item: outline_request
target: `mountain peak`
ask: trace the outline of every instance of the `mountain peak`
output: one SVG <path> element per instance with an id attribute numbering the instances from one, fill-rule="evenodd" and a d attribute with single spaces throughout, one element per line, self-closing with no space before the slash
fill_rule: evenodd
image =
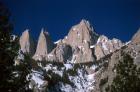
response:
<path id="1" fill-rule="evenodd" d="M 44 29 L 42 28 L 39 38 L 36 50 L 36 52 L 33 58 L 36 60 L 41 60 L 46 57 L 48 53 L 50 53 L 53 48 L 53 42 L 52 42 L 48 32 Z"/>
<path id="2" fill-rule="evenodd" d="M 80 22 L 81 25 L 84 25 L 82 24 L 86 25 L 90 25 L 89 21 L 84 19 L 83 18 Z"/>
<path id="3" fill-rule="evenodd" d="M 22 33 L 27 33 L 28 35 L 30 30 L 28 29 L 24 29 L 26 30 Z"/>
<path id="4" fill-rule="evenodd" d="M 93 27 L 91 27 L 89 22 L 83 19 L 82 19 L 80 23 L 76 25 L 73 26 L 70 30 L 67 37 L 67 43 L 71 45 L 72 46 L 77 46 L 82 44 L 85 43 L 89 42 L 91 45 L 95 44 L 97 40 L 98 36 L 94 31 Z"/>
<path id="5" fill-rule="evenodd" d="M 20 38 L 20 44 L 22 52 L 31 54 L 32 56 L 34 54 L 35 50 L 35 44 L 32 38 L 29 33 L 29 29 L 26 29 L 22 34 L 22 36 Z"/>

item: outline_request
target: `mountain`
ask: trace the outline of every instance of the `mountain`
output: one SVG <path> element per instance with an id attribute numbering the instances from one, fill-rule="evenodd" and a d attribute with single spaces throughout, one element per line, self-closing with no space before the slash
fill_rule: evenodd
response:
<path id="1" fill-rule="evenodd" d="M 98 34 L 96 33 L 95 32 L 93 28 L 94 27 L 91 27 L 90 23 L 87 21 L 83 19 L 82 19 L 80 23 L 76 25 L 71 28 L 66 39 L 65 38 L 66 43 L 71 45 L 73 47 L 77 47 L 86 43 L 89 43 L 89 45 L 94 45 L 96 42 L 98 38 Z"/>
<path id="2" fill-rule="evenodd" d="M 64 39 L 61 39 L 56 42 L 52 42 L 51 37 L 50 37 L 48 32 L 44 29 L 42 29 L 40 34 L 35 52 L 32 58 L 33 60 L 34 65 L 28 77 L 27 75 L 27 79 L 30 80 L 29 88 L 34 90 L 34 92 L 46 92 L 44 91 L 51 92 L 106 92 L 105 90 L 106 86 L 111 84 L 116 73 L 113 70 L 115 65 L 118 64 L 118 61 L 121 60 L 123 55 L 122 52 L 124 52 L 130 55 L 134 58 L 134 61 L 137 66 L 140 66 L 140 30 L 132 37 L 131 41 L 124 43 L 120 40 L 115 38 L 111 39 L 104 35 L 96 33 L 94 29 L 90 24 L 89 21 L 82 19 L 79 24 L 73 26 L 70 30 L 67 36 L 64 37 Z M 28 53 L 33 51 L 29 49 L 32 48 L 32 41 L 29 41 L 29 31 L 25 31 L 22 35 L 20 41 L 21 49 L 24 53 L 28 52 Z"/>

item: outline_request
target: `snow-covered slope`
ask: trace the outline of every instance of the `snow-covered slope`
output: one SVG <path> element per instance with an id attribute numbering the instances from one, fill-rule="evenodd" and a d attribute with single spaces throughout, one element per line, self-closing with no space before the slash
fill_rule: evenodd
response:
<path id="1" fill-rule="evenodd" d="M 93 64 L 94 63 L 87 65 L 81 64 L 77 64 L 77 65 L 69 63 L 65 64 L 60 63 L 56 64 L 49 63 L 44 66 L 40 67 L 40 69 L 38 70 L 32 70 L 32 72 L 28 77 L 29 80 L 31 80 L 31 82 L 29 86 L 32 89 L 38 88 L 38 90 L 42 90 L 43 89 L 43 85 L 50 85 L 49 87 L 44 90 L 48 90 L 50 92 L 91 92 L 94 88 L 95 80 L 94 78 L 97 72 L 89 72 L 89 70 L 92 71 L 96 71 L 94 70 L 98 67 Z M 29 77 L 30 75 L 30 79 Z"/>

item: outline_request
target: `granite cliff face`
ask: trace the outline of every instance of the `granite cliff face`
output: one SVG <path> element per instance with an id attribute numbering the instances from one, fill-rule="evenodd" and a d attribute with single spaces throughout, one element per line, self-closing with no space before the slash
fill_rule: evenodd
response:
<path id="1" fill-rule="evenodd" d="M 106 37 L 107 36 L 97 34 L 92 27 L 89 22 L 83 19 L 84 20 L 81 20 L 79 24 L 73 26 L 70 30 L 67 36 L 63 37 L 65 38 L 63 39 L 58 40 L 55 44 L 52 42 L 48 32 L 46 32 L 43 28 L 42 30 L 39 37 L 36 50 L 34 55 L 33 58 L 33 59 L 41 61 L 43 60 L 55 62 L 65 62 L 70 61 L 73 63 L 78 63 L 93 62 L 100 59 L 120 48 L 124 45 L 123 44 L 120 40 L 114 38 L 111 40 Z M 20 44 L 21 42 L 21 50 L 24 52 L 29 52 L 33 53 L 34 52 L 32 46 L 31 47 L 29 46 L 33 44 L 33 41 L 29 39 L 29 32 L 27 31 L 25 31 L 21 37 Z"/>
<path id="2" fill-rule="evenodd" d="M 35 52 L 35 43 L 29 33 L 29 29 L 26 29 L 22 34 L 22 36 L 20 38 L 20 46 L 21 50 L 23 53 L 27 53 L 31 55 L 33 55 Z"/>
<path id="3" fill-rule="evenodd" d="M 47 55 L 51 52 L 54 46 L 53 42 L 52 42 L 48 32 L 43 29 L 42 28 L 38 41 L 36 51 L 34 57 L 33 55 L 33 59 L 41 61 L 44 60 L 46 60 Z"/>
<path id="4" fill-rule="evenodd" d="M 98 38 L 98 34 L 94 31 L 93 26 L 92 28 L 89 22 L 85 20 L 81 20 L 81 22 L 80 23 L 76 25 L 71 28 L 68 34 L 63 40 L 64 43 L 68 44 L 72 47 L 73 51 L 72 60 L 70 60 L 74 63 L 80 63 L 89 62 L 93 62 L 95 59 L 92 49 L 90 47 L 91 45 L 95 45 L 95 42 L 96 44 Z"/>
<path id="5" fill-rule="evenodd" d="M 83 19 L 80 23 L 76 25 L 71 28 L 66 39 L 63 40 L 65 40 L 67 44 L 69 44 L 73 47 L 77 47 L 82 45 L 88 43 L 91 45 L 95 44 L 98 38 L 98 34 L 96 33 L 95 32 L 93 28 L 94 27 L 91 27 L 90 23 L 87 21 Z"/>
<path id="6" fill-rule="evenodd" d="M 53 50 L 49 55 L 48 53 L 48 57 L 47 57 L 49 61 L 60 62 L 65 63 L 66 62 L 71 58 L 72 54 L 72 48 L 68 45 L 64 43 L 60 43 L 56 46 L 57 47 L 53 49 Z"/>

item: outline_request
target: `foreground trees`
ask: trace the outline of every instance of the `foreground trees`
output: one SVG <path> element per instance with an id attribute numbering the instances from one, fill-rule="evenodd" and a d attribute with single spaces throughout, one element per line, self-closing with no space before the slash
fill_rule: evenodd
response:
<path id="1" fill-rule="evenodd" d="M 106 92 L 140 92 L 140 68 L 136 68 L 138 67 L 134 64 L 133 58 L 129 55 L 125 53 L 122 53 L 123 56 L 121 57 L 123 57 L 122 60 L 120 60 L 118 64 L 114 67 L 116 71 L 116 76 L 113 81 L 111 85 L 106 88 Z"/>
<path id="2" fill-rule="evenodd" d="M 29 59 L 30 60 L 28 56 L 25 56 L 25 58 L 22 64 L 18 65 L 19 66 L 14 66 L 14 60 L 17 55 L 18 55 L 19 47 L 19 42 L 18 37 L 13 36 L 12 38 L 11 33 L 13 29 L 13 26 L 10 21 L 10 13 L 8 9 L 0 2 L 0 90 L 3 92 L 29 92 L 28 85 L 27 86 L 28 82 L 26 79 L 26 77 L 30 71 L 29 63 Z"/>

